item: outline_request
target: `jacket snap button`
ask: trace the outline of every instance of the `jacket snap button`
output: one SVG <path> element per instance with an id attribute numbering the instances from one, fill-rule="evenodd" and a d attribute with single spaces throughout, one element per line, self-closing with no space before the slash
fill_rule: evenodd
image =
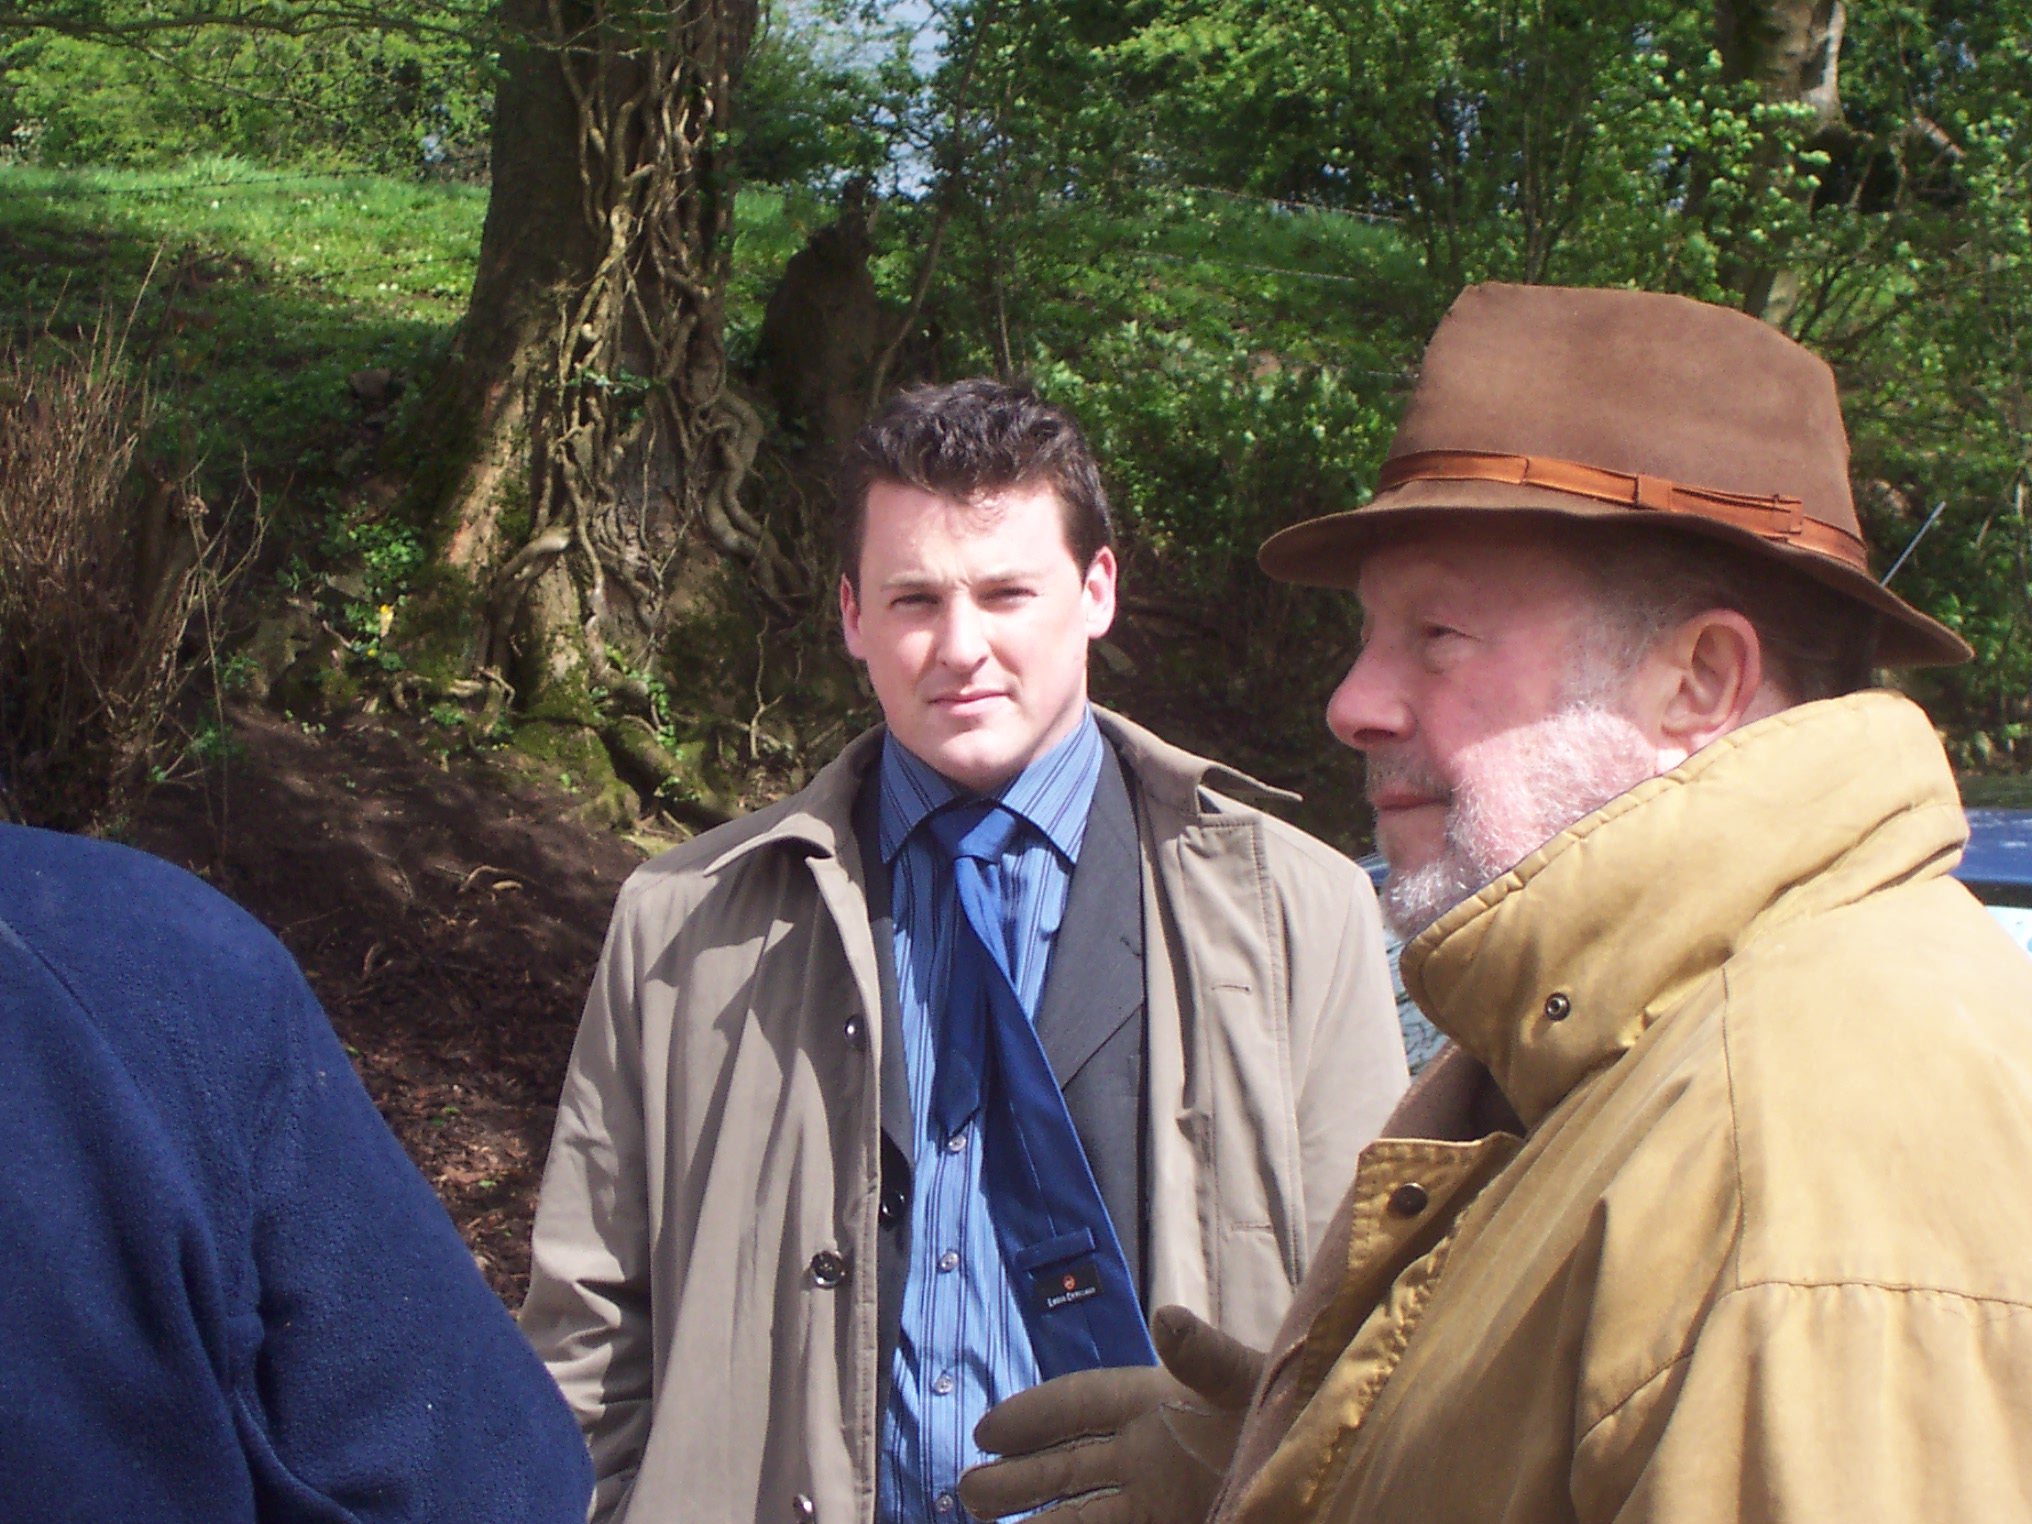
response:
<path id="1" fill-rule="evenodd" d="M 815 1519 L 815 1504 L 809 1496 L 799 1493 L 793 1499 L 793 1511 L 795 1519 L 801 1523 Z"/>
<path id="2" fill-rule="evenodd" d="M 863 1023 L 858 1015 L 847 1019 L 844 1025 L 844 1036 L 848 1045 L 857 1049 L 864 1046 L 864 1032 Z"/>
<path id="3" fill-rule="evenodd" d="M 830 1250 L 822 1250 L 813 1256 L 809 1266 L 809 1272 L 815 1284 L 822 1289 L 832 1289 L 840 1285 L 846 1276 L 846 1264 L 840 1255 Z"/>
<path id="4" fill-rule="evenodd" d="M 1429 1204 L 1429 1195 L 1424 1187 L 1416 1183 L 1407 1183 L 1397 1187 L 1392 1193 L 1388 1201 L 1388 1210 L 1391 1215 L 1403 1218 L 1412 1218 L 1423 1212 Z"/>
<path id="5" fill-rule="evenodd" d="M 1547 1020 L 1555 1022 L 1562 1021 L 1571 1013 L 1571 1001 L 1566 994 L 1556 992 L 1547 997 L 1544 1007 L 1544 1014 Z"/>
<path id="6" fill-rule="evenodd" d="M 882 1194 L 879 1204 L 878 1213 L 880 1221 L 884 1226 L 892 1226 L 901 1219 L 908 1203 L 904 1193 L 898 1189 L 891 1189 Z"/>

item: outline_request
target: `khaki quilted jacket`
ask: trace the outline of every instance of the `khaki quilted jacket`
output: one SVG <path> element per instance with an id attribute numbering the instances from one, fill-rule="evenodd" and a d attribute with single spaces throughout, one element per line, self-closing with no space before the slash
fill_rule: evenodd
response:
<path id="1" fill-rule="evenodd" d="M 1966 836 L 1952 776 L 1925 715 L 1901 696 L 1878 691 L 1796 708 L 1741 730 L 1588 817 L 1418 936 L 1402 961 L 1412 993 L 1458 1044 L 1405 1109 L 1454 1115 L 1433 1137 L 1373 1143 L 1279 1339 L 1217 1517 L 1232 1524 L 1617 1524 L 2032 1519 L 2032 963 L 1949 874 Z M 1461 1126 L 1478 1077 L 1507 1125 Z"/>

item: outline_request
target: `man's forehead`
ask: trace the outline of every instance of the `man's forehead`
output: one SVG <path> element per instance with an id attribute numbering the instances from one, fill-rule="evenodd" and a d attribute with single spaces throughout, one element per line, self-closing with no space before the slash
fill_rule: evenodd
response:
<path id="1" fill-rule="evenodd" d="M 936 512 L 981 529 L 989 529 L 1014 511 L 1020 512 L 1039 502 L 1053 513 L 1064 513 L 1064 500 L 1052 482 L 1045 478 L 989 485 L 965 490 L 925 485 L 883 478 L 870 483 L 865 501 L 867 515 L 872 518 Z"/>
<path id="2" fill-rule="evenodd" d="M 939 586 L 1052 576 L 1066 566 L 1079 573 L 1069 542 L 1059 493 L 1047 482 L 1015 485 L 965 497 L 905 484 L 877 483 L 868 493 L 862 571 L 877 587 Z"/>
<path id="3" fill-rule="evenodd" d="M 1585 573 L 1570 539 L 1553 528 L 1511 523 L 1484 525 L 1468 523 L 1433 526 L 1402 531 L 1381 542 L 1365 556 L 1358 575 L 1357 597 L 1367 609 L 1415 598 L 1453 593 L 1481 596 L 1496 594 L 1525 599 L 1544 592 L 1568 593 Z"/>

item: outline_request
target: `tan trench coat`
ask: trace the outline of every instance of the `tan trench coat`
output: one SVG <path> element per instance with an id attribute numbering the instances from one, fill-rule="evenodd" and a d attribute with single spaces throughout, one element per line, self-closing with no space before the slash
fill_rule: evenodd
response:
<path id="1" fill-rule="evenodd" d="M 1432 1127 L 1459 1140 L 1381 1140 L 1365 1151 L 1355 1185 L 1279 1339 L 1218 1518 L 1255 1524 L 1536 1524 L 1553 1521 L 2003 1520 L 2032 1518 L 2032 963 L 1948 875 L 1966 835 L 1952 777 L 1925 716 L 1902 697 L 1882 691 L 1800 707 L 1738 732 L 1589 817 L 1420 935 L 1403 958 L 1408 985 L 1459 1044 L 1431 1086 L 1470 1092 L 1480 1058 L 1521 1120 L 1521 1134 Z M 1423 1077 L 1404 1109 L 1444 1113 Z"/>
<path id="2" fill-rule="evenodd" d="M 797 797 L 703 836 L 639 869 L 623 889 L 575 1049 L 542 1192 L 524 1327 L 579 1415 L 597 1465 L 596 1520 L 865 1524 L 875 1513 L 880 992 L 851 808 L 880 742 L 860 739 Z M 1404 1063 L 1372 892 L 1358 868 L 1308 836 L 1211 792 L 1207 782 L 1249 783 L 1102 712 L 1136 797 L 1144 863 L 1149 1109 L 1147 1251 L 1154 1305 L 1178 1301 L 1259 1345 L 1275 1330 L 1366 1144 L 1404 1088 Z"/>

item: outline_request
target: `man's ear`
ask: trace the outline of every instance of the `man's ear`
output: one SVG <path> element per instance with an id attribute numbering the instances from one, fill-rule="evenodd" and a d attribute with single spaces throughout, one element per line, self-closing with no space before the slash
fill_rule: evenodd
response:
<path id="1" fill-rule="evenodd" d="M 1098 639 L 1111 628 L 1116 613 L 1118 568 L 1114 554 L 1108 546 L 1098 548 L 1083 577 L 1082 604 L 1086 635 L 1089 640 Z"/>
<path id="2" fill-rule="evenodd" d="M 1629 692 L 1637 721 L 1659 746 L 1661 763 L 1671 766 L 1740 726 L 1784 706 L 1765 680 L 1760 637 L 1749 618 L 1731 609 L 1712 609 L 1696 615 L 1659 640 L 1641 665 Z"/>
<path id="3" fill-rule="evenodd" d="M 850 655 L 857 659 L 865 659 L 862 646 L 858 600 L 850 579 L 842 574 L 839 587 L 840 610 L 845 643 Z"/>

